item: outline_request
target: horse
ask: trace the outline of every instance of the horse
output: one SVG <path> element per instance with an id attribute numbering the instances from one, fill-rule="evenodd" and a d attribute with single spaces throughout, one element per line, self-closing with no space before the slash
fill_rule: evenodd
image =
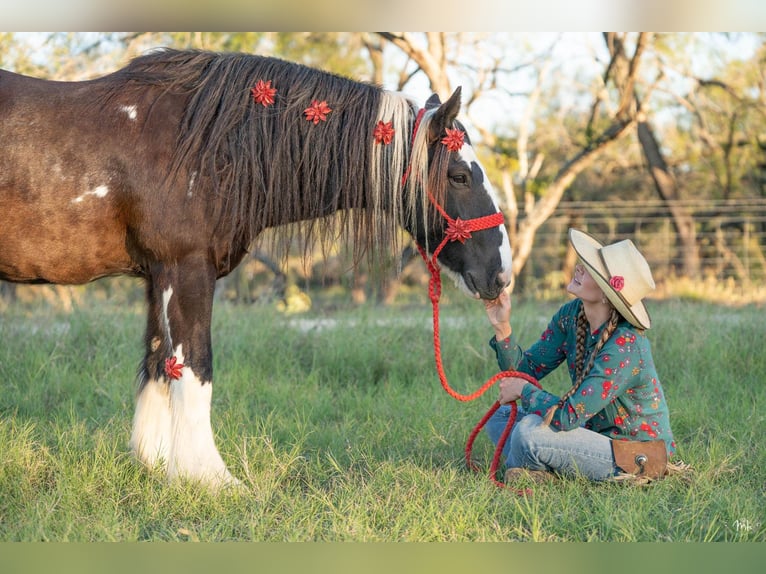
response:
<path id="1" fill-rule="evenodd" d="M 495 192 L 458 117 L 461 105 L 460 87 L 443 104 L 435 94 L 421 108 L 413 99 L 381 87 L 278 58 L 242 53 L 160 48 L 144 53 L 113 72 L 89 80 L 63 82 L 0 71 L 0 279 L 17 283 L 83 284 L 112 275 L 143 277 L 146 287 L 145 356 L 140 364 L 129 448 L 143 465 L 160 468 L 168 480 L 189 479 L 215 489 L 238 483 L 218 452 L 211 423 L 212 371 L 211 318 L 216 281 L 233 270 L 268 228 L 289 245 L 296 226 L 309 241 L 333 241 L 339 232 L 347 235 L 359 254 L 386 254 L 409 235 L 470 298 L 494 299 L 511 281 L 511 250 Z"/>

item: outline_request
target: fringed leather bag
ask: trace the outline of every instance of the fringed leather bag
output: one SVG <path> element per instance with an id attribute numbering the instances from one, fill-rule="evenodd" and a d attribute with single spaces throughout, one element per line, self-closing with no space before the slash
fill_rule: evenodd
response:
<path id="1" fill-rule="evenodd" d="M 618 481 L 628 480 L 640 484 L 647 484 L 668 475 L 685 474 L 692 470 L 691 466 L 681 461 L 672 463 L 668 461 L 665 443 L 661 440 L 651 441 L 634 441 L 612 440 L 612 450 L 616 466 L 623 471 L 612 479 Z"/>
<path id="2" fill-rule="evenodd" d="M 616 466 L 620 468 L 624 473 L 653 480 L 663 477 L 667 474 L 667 455 L 666 446 L 663 440 L 647 441 L 634 441 L 612 440 L 612 450 Z"/>

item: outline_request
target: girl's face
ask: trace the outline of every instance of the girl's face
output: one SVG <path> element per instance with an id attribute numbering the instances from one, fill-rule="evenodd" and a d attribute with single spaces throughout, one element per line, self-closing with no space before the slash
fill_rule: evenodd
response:
<path id="1" fill-rule="evenodd" d="M 575 267 L 573 276 L 567 288 L 568 292 L 586 302 L 592 303 L 602 302 L 604 295 L 602 291 L 583 264 L 578 263 Z"/>

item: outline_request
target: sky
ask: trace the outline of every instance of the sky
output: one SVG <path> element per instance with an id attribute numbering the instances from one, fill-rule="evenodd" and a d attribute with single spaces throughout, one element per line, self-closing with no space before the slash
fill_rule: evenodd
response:
<path id="1" fill-rule="evenodd" d="M 601 32 L 500 32 L 496 34 L 501 38 L 498 44 L 504 50 L 505 66 L 509 68 L 529 59 L 530 51 L 516 48 L 521 45 L 531 46 L 538 53 L 553 47 L 554 67 L 568 78 L 582 77 L 589 78 L 602 75 L 608 54 Z M 691 32 L 710 45 L 710 50 L 698 50 L 690 54 L 692 70 L 698 77 L 705 78 L 715 73 L 716 66 L 733 58 L 750 59 L 763 40 L 753 33 L 736 33 L 727 35 L 708 33 L 696 34 Z M 499 133 L 503 133 L 502 124 L 517 126 L 523 114 L 527 97 L 510 98 L 500 94 L 488 94 L 473 105 L 472 114 L 481 125 L 494 129 Z M 533 87 L 534 78 L 527 72 L 510 75 L 507 89 L 516 93 L 528 93 Z M 405 91 L 423 102 L 430 94 L 427 78 L 420 73 L 409 83 Z M 456 70 L 451 77 L 454 86 L 462 85 L 467 96 L 472 82 L 471 73 L 463 77 Z M 687 93 L 690 88 L 680 76 L 667 80 L 676 83 L 677 93 Z M 566 101 L 567 94 L 563 93 L 558 96 Z M 488 49 L 488 53 L 494 56 L 498 53 Z M 711 61 L 711 54 L 718 62 Z"/>
<path id="2" fill-rule="evenodd" d="M 97 0 L 0 0 L 0 10 L 4 31 L 85 30 L 215 30 L 240 31 L 247 29 L 278 31 L 314 30 L 321 31 L 390 29 L 458 31 L 582 31 L 605 30 L 628 31 L 650 30 L 665 31 L 711 31 L 766 30 L 766 4 L 761 0 L 534 0 L 473 0 L 469 2 L 453 0 L 330 0 L 319 2 L 308 0 L 217 0 L 213 2 L 198 0 L 113 0 L 107 2 Z"/>

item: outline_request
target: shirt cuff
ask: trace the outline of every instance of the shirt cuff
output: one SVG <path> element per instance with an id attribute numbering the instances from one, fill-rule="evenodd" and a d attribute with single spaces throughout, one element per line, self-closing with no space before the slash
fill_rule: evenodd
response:
<path id="1" fill-rule="evenodd" d="M 532 395 L 538 390 L 536 386 L 531 383 L 527 383 L 522 389 L 522 392 L 520 398 L 522 408 L 526 411 L 529 407 L 532 401 Z"/>
<path id="2" fill-rule="evenodd" d="M 517 343 L 512 333 L 508 338 L 502 339 L 499 342 L 494 335 L 489 342 L 490 346 L 495 352 L 498 364 L 501 370 L 516 369 L 522 358 L 522 352 Z"/>
<path id="3" fill-rule="evenodd" d="M 491 343 L 495 343 L 494 344 L 495 349 L 508 350 L 515 344 L 512 341 L 512 334 L 503 339 L 498 340 L 497 337 L 493 337 Z"/>

